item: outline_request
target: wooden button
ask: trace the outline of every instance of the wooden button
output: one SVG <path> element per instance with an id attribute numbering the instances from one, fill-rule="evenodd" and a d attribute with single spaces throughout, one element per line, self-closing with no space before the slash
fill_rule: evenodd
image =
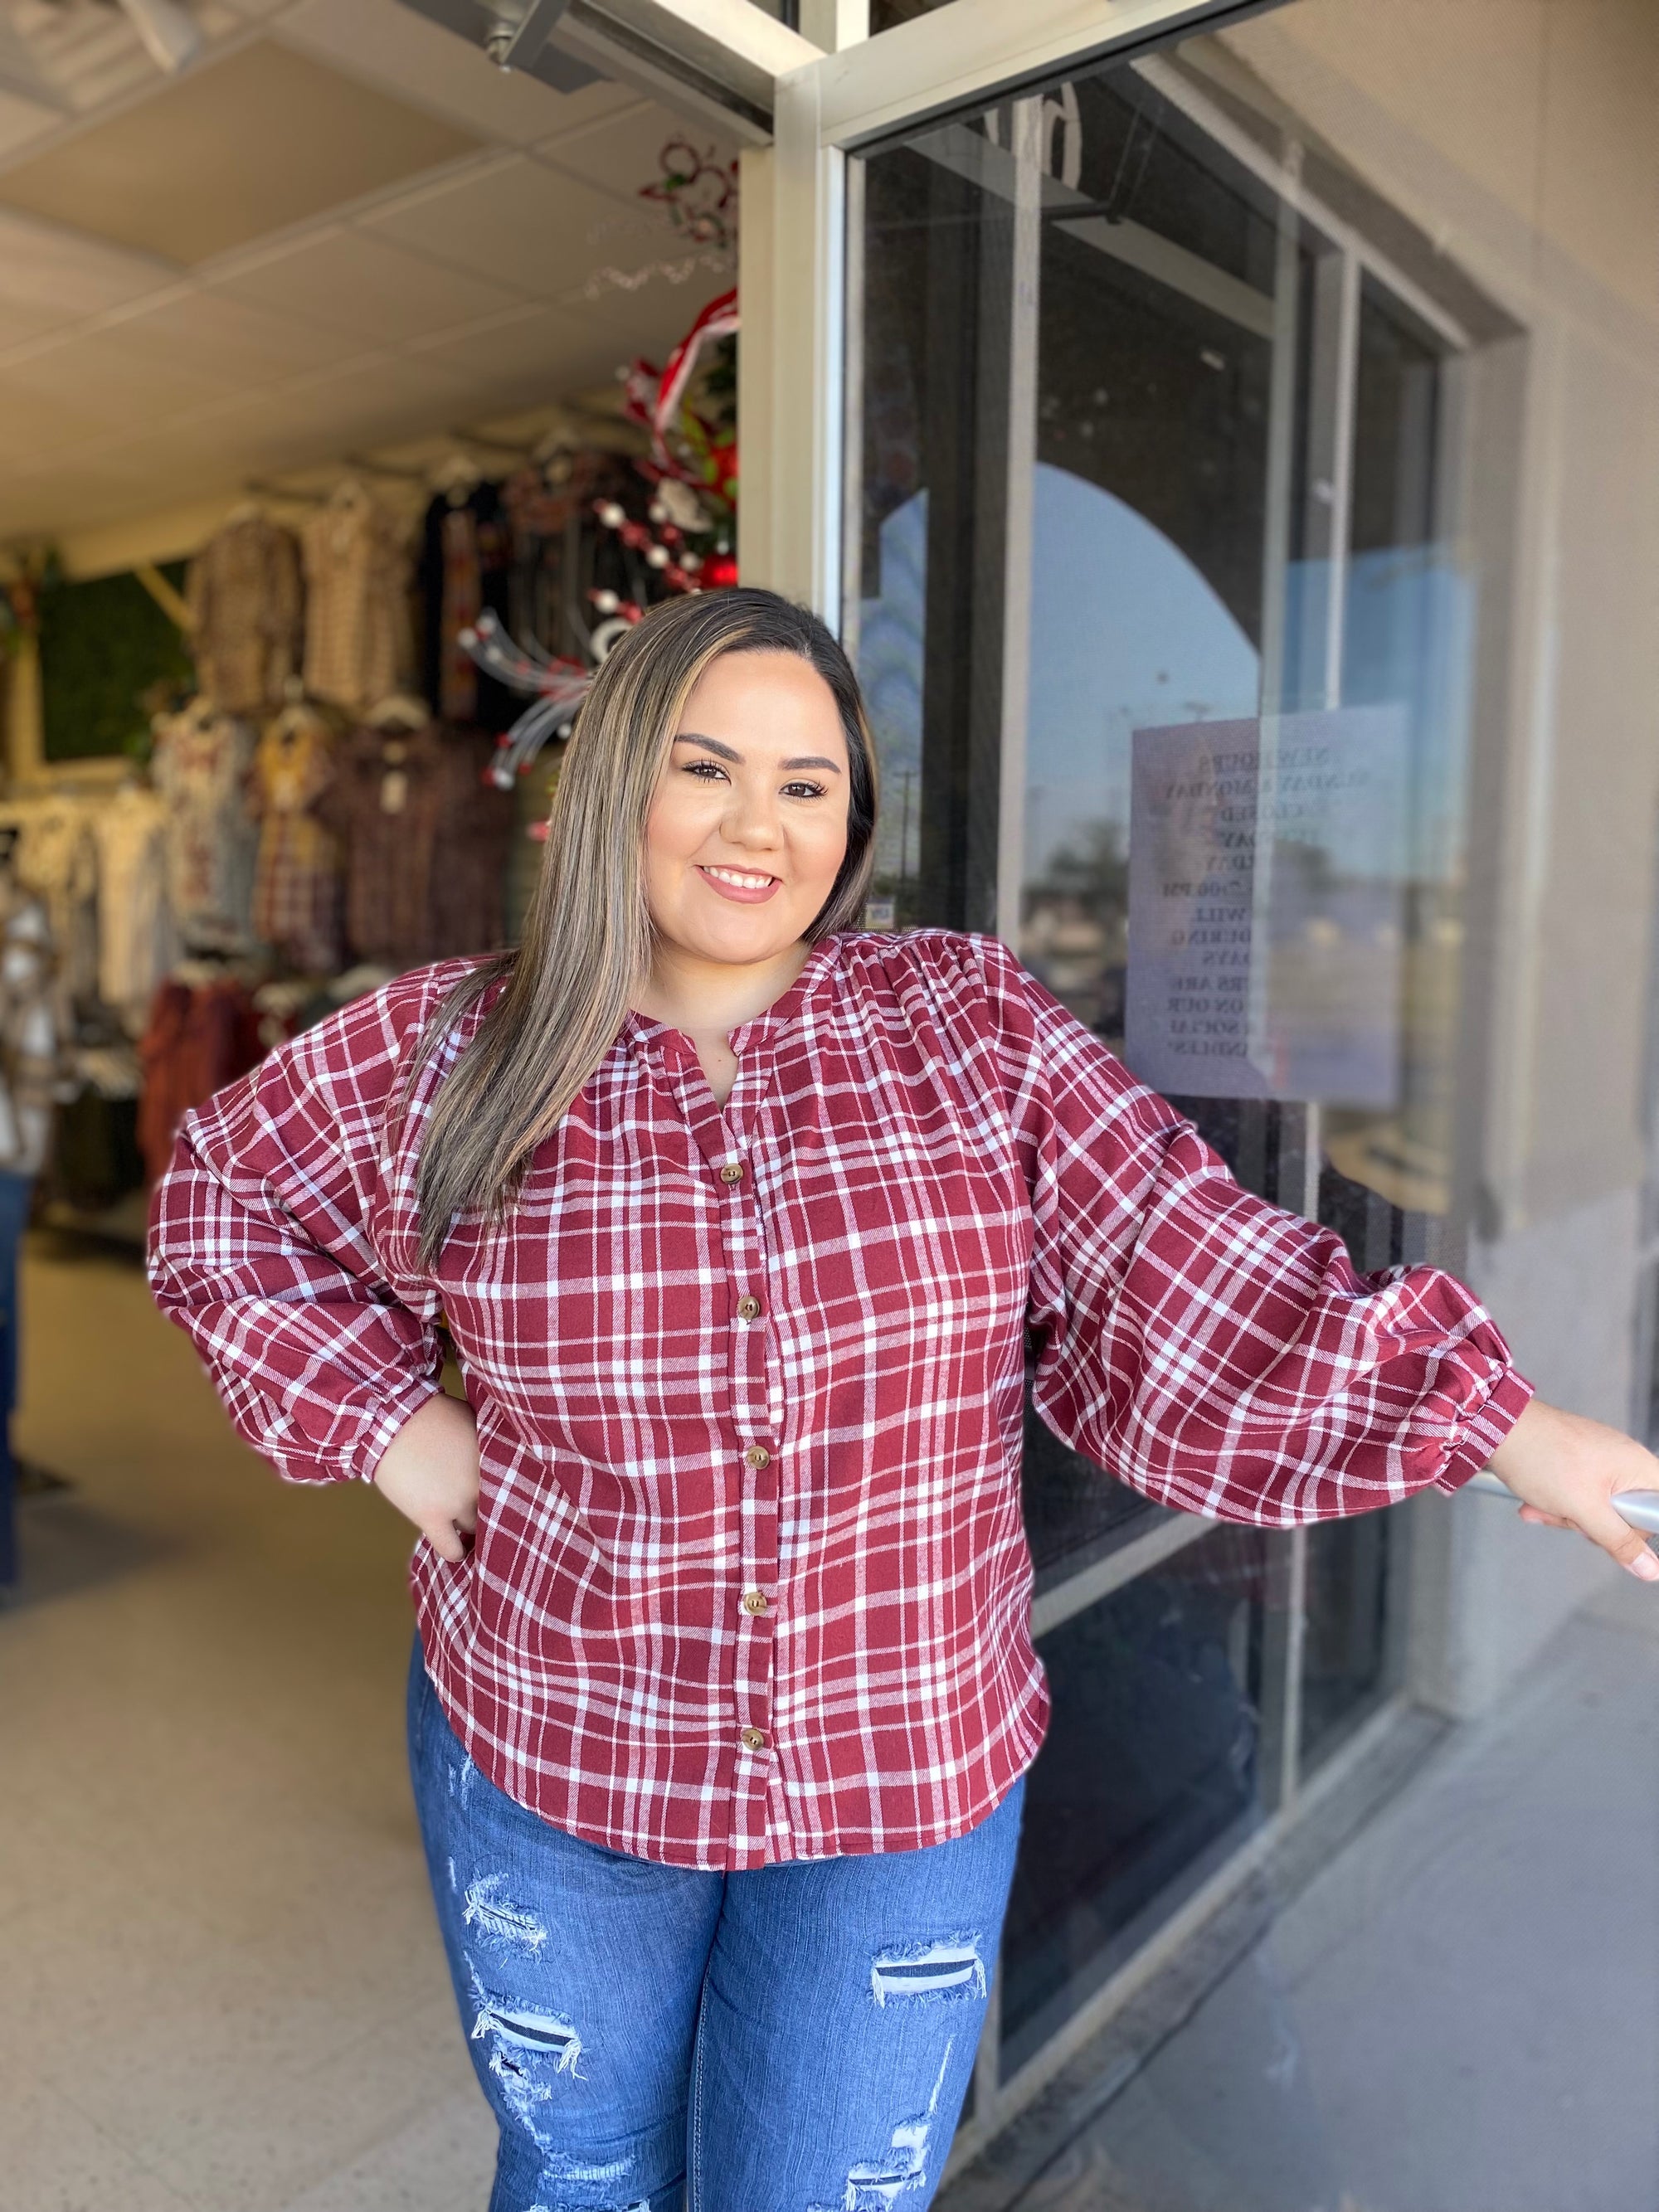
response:
<path id="1" fill-rule="evenodd" d="M 756 1616 L 766 1613 L 769 1608 L 769 1601 L 764 1593 L 757 1589 L 751 1589 L 744 1593 L 741 1601 L 743 1607 L 746 1613 Z"/>
<path id="2" fill-rule="evenodd" d="M 762 1750 L 766 1747 L 767 1738 L 762 1730 L 750 1727 L 741 1730 L 739 1740 L 744 1748 L 752 1752 Z"/>
<path id="3" fill-rule="evenodd" d="M 745 1295 L 738 1301 L 737 1310 L 738 1317 L 746 1322 L 751 1322 L 758 1317 L 762 1310 L 759 1299 L 751 1295 Z"/>
<path id="4" fill-rule="evenodd" d="M 757 1444 L 752 1444 L 744 1450 L 743 1456 L 745 1464 L 750 1468 L 757 1471 L 765 1468 L 769 1462 L 771 1455 L 766 1447 Z"/>
<path id="5" fill-rule="evenodd" d="M 744 1170 L 740 1163 L 728 1162 L 719 1170 L 720 1181 L 729 1185 L 735 1185 L 742 1180 Z"/>

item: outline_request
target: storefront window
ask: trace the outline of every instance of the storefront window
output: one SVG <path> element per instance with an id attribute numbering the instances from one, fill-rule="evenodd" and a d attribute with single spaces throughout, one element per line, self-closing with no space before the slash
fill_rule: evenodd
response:
<path id="1" fill-rule="evenodd" d="M 1265 1798 L 1262 1720 L 1264 1642 L 1274 1547 L 1261 1530 L 1228 1528 L 1201 1537 L 1100 1602 L 1085 1607 L 1038 1640 L 1055 1699 L 1047 1745 L 1029 1780 L 1024 1820 L 1042 1846 L 1023 1855 L 1011 1903 L 1002 1954 L 1000 2072 L 1010 2077 L 1134 1947 L 1146 1929 L 1192 1888 L 1259 1822 Z"/>
<path id="2" fill-rule="evenodd" d="M 853 476 L 846 622 L 872 704 L 887 796 L 868 921 L 998 931 L 1083 1023 L 1193 1119 L 1248 1186 L 1336 1230 L 1362 1269 L 1447 1256 L 1465 939 L 1474 608 L 1456 513 L 1462 367 L 1495 319 L 1471 327 L 1468 288 L 1442 299 L 1433 250 L 1297 140 L 1281 112 L 1256 113 L 1205 40 L 945 122 L 855 160 L 851 189 Z M 1058 1718 L 1032 1782 L 1027 1848 L 1005 1957 L 1002 2066 L 1016 2069 L 1206 1870 L 1397 1686 L 1403 1552 L 1392 1514 L 1306 1534 L 1218 1534 L 1183 1549 L 1168 1516 L 1059 1444 L 1028 1419 L 1025 1510 Z M 1146 1716 L 1184 1697 L 1193 1710 L 1166 1726 Z"/>

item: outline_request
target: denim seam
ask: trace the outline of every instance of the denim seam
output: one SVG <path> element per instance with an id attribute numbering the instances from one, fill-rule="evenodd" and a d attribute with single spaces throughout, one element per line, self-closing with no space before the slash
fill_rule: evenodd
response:
<path id="1" fill-rule="evenodd" d="M 708 1983 L 706 1966 L 694 2033 L 690 2123 L 687 2151 L 687 2179 L 686 2212 L 702 2212 L 701 2164 L 702 2137 L 702 2101 L 704 2078 L 703 2035 L 708 2004 Z"/>
<path id="2" fill-rule="evenodd" d="M 417 1632 L 415 1649 L 415 1662 L 420 1668 L 419 1682 L 415 1698 L 413 1753 L 416 1766 L 423 1764 L 427 1734 L 427 1720 L 431 1692 L 430 1680 L 426 1670 L 423 1649 Z"/>

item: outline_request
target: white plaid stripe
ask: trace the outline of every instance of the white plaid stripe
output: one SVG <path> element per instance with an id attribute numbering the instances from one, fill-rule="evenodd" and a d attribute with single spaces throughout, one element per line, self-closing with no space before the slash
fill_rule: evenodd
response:
<path id="1" fill-rule="evenodd" d="M 740 1073 L 722 1112 L 679 1034 L 635 1015 L 534 1166 L 505 1227 L 459 1221 L 434 1280 L 414 1271 L 414 1175 L 420 1132 L 458 1036 L 400 1120 L 399 1072 L 459 962 L 410 975 L 297 1038 L 188 1117 L 155 1206 L 151 1270 L 159 1303 L 189 1329 L 241 1432 L 292 1480 L 365 1477 L 403 1419 L 435 1386 L 437 1313 L 447 1317 L 479 1417 L 483 1495 L 475 1554 L 453 1567 L 419 1545 L 411 1572 L 425 1645 L 446 1708 L 478 1765 L 518 1800 L 578 1836 L 658 1861 L 717 1869 L 939 1842 L 984 1818 L 1036 1752 L 1048 1697 L 1029 1634 L 1030 1565 L 1019 1520 L 1018 1467 L 1026 1328 L 1036 1332 L 1038 1409 L 1062 1437 L 1158 1501 L 1233 1521 L 1282 1525 L 1370 1510 L 1429 1484 L 1452 1490 L 1488 1457 L 1530 1395 L 1492 1319 L 1453 1278 L 1425 1266 L 1358 1276 L 1337 1237 L 1243 1192 L 1213 1152 L 991 939 L 928 931 L 826 940 L 779 1006 L 733 1034 Z"/>

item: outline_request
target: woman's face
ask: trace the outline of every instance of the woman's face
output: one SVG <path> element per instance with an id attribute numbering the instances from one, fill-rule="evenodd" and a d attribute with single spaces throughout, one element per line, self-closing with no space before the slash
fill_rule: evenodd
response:
<path id="1" fill-rule="evenodd" d="M 688 698 L 647 820 L 644 876 L 650 916 L 662 940 L 699 960 L 738 965 L 775 959 L 799 940 L 831 893 L 847 848 L 850 778 L 847 744 L 832 692 L 808 661 L 785 652 L 731 652 L 712 662 Z"/>

